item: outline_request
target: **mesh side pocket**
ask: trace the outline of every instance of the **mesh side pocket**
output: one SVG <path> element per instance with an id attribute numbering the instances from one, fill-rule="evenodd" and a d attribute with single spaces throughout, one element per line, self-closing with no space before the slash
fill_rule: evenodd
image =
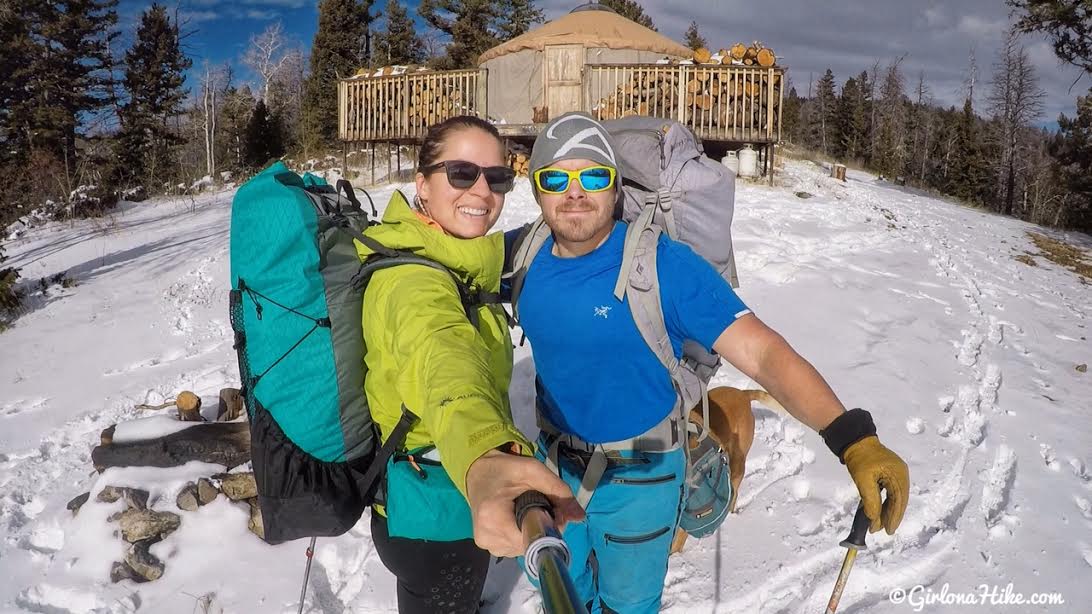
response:
<path id="1" fill-rule="evenodd" d="M 253 417 L 255 405 L 251 383 L 252 379 L 252 372 L 246 352 L 246 337 L 244 329 L 243 308 L 243 292 L 239 289 L 232 289 L 229 296 L 229 314 L 231 326 L 234 334 L 234 343 L 233 347 L 236 351 L 241 381 L 241 391 L 249 416 Z"/>

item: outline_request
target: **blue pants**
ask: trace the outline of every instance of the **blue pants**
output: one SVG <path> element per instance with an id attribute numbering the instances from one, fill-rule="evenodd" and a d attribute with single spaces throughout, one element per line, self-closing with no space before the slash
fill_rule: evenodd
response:
<path id="1" fill-rule="evenodd" d="M 626 463 L 611 463 L 588 504 L 586 522 L 568 524 L 562 532 L 572 555 L 569 571 L 577 591 L 592 613 L 653 614 L 659 612 L 671 544 L 678 521 L 685 484 L 685 452 L 680 449 L 668 453 L 623 452 Z M 562 453 L 559 460 L 560 477 L 577 493 L 585 467 Z M 539 438 L 536 456 L 544 462 L 547 448 L 544 439 Z"/>

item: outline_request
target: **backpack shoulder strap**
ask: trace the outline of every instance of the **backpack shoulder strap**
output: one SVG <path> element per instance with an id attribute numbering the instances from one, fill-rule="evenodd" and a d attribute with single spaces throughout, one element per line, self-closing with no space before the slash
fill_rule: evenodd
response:
<path id="1" fill-rule="evenodd" d="M 352 280 L 352 287 L 360 291 L 365 289 L 375 272 L 396 266 L 409 265 L 417 265 L 424 266 L 447 273 L 454 282 L 467 318 L 476 329 L 479 325 L 478 308 L 484 304 L 498 302 L 496 297 L 488 296 L 481 292 L 477 291 L 458 277 L 452 270 L 433 260 L 407 252 L 388 249 L 387 252 L 369 257 L 360 267 Z"/>
<path id="2" fill-rule="evenodd" d="M 651 222 L 652 208 L 647 208 L 627 231 L 622 267 L 616 287 L 616 297 L 627 296 L 632 317 L 643 339 L 669 373 L 678 397 L 678 409 L 686 425 L 690 408 L 700 401 L 703 413 L 703 424 L 709 424 L 707 387 L 699 375 L 692 369 L 691 365 L 676 358 L 664 317 L 656 260 L 659 240 L 663 230 Z M 704 439 L 708 429 L 703 429 L 698 433 L 700 439 Z"/>
<path id="3" fill-rule="evenodd" d="M 511 263 L 511 302 L 515 321 L 519 322 L 518 300 L 525 278 L 530 266 L 546 241 L 552 233 L 540 215 L 536 221 L 526 227 L 517 239 Z"/>

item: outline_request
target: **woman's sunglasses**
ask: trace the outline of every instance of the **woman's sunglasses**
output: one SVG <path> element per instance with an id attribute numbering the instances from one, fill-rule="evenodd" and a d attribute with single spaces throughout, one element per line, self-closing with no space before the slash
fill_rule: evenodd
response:
<path id="1" fill-rule="evenodd" d="M 574 179 L 578 180 L 581 187 L 585 192 L 592 193 L 606 191 L 614 186 L 616 177 L 616 169 L 605 166 L 592 166 L 573 171 L 550 167 L 538 170 L 534 174 L 534 180 L 537 188 L 543 193 L 558 194 L 566 192 Z"/>
<path id="2" fill-rule="evenodd" d="M 419 169 L 422 173 L 427 175 L 444 168 L 449 184 L 455 189 L 468 189 L 476 183 L 479 178 L 483 173 L 490 190 L 497 194 L 505 194 L 513 189 L 515 174 L 514 170 L 505 166 L 482 167 L 471 162 L 456 160 L 447 160 Z"/>

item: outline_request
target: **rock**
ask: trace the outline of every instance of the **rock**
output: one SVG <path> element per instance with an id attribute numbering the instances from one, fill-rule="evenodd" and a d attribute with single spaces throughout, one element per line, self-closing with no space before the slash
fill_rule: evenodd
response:
<path id="1" fill-rule="evenodd" d="M 124 562 L 114 562 L 110 574 L 111 582 L 116 583 L 126 580 L 131 580 L 138 583 L 147 582 L 147 579 L 136 573 L 129 565 Z"/>
<path id="2" fill-rule="evenodd" d="M 80 495 L 74 498 L 67 503 L 66 508 L 74 514 L 72 515 L 76 515 L 81 507 L 88 501 L 90 493 L 88 492 Z"/>
<path id="3" fill-rule="evenodd" d="M 1082 373 L 1086 373 L 1088 370 L 1088 365 L 1086 364 L 1080 364 L 1075 367 L 1076 371 Z"/>
<path id="4" fill-rule="evenodd" d="M 162 575 L 165 569 L 163 562 L 149 552 L 149 542 L 139 542 L 133 544 L 125 555 L 125 563 L 132 569 L 134 573 L 148 581 L 153 581 L 159 579 Z"/>
<path id="5" fill-rule="evenodd" d="M 812 197 L 813 195 L 805 191 L 798 191 L 794 194 L 799 198 L 804 199 L 808 199 Z"/>
<path id="6" fill-rule="evenodd" d="M 119 522 L 122 534 L 124 540 L 131 543 L 149 539 L 160 539 L 178 529 L 181 521 L 179 515 L 169 512 L 160 512 L 149 510 L 128 510 L 121 515 Z"/>
<path id="7" fill-rule="evenodd" d="M 149 494 L 147 491 L 125 487 L 119 487 L 107 485 L 96 497 L 97 501 L 107 503 L 113 503 L 120 499 L 124 499 L 128 507 L 135 510 L 146 510 Z"/>
<path id="8" fill-rule="evenodd" d="M 257 496 L 257 489 L 255 479 L 253 473 L 246 473 L 220 474 L 212 477 L 222 480 L 220 490 L 232 500 L 236 501 L 253 498 Z"/>
<path id="9" fill-rule="evenodd" d="M 176 504 L 178 508 L 187 511 L 195 511 L 199 508 L 198 491 L 197 483 L 191 482 L 183 487 L 176 498 Z"/>
<path id="10" fill-rule="evenodd" d="M 197 483 L 198 501 L 200 505 L 206 505 L 216 499 L 216 497 L 220 494 L 218 489 L 213 485 L 212 481 L 206 478 L 200 478 Z"/>
<path id="11" fill-rule="evenodd" d="M 248 523 L 248 529 L 260 538 L 264 540 L 264 526 L 260 508 L 256 498 L 246 500 L 250 507 L 250 519 Z"/>

